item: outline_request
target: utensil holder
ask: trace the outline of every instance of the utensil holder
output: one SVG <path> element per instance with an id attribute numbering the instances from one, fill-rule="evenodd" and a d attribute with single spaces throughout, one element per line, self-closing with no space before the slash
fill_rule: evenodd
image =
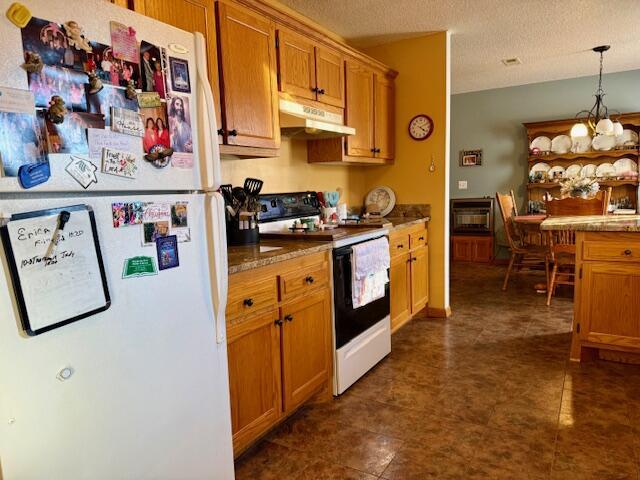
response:
<path id="1" fill-rule="evenodd" d="M 259 231 L 257 226 L 251 229 L 240 229 L 240 222 L 235 219 L 227 221 L 227 244 L 231 246 L 236 246 L 256 244 L 260 242 Z"/>

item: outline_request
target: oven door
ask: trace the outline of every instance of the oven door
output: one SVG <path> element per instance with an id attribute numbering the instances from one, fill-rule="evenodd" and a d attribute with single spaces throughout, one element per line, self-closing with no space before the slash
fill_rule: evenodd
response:
<path id="1" fill-rule="evenodd" d="M 354 310 L 352 300 L 352 273 L 351 258 L 352 250 L 350 246 L 336 248 L 333 253 L 334 295 L 335 323 L 335 333 L 336 349 L 340 348 L 359 335 L 382 320 L 390 314 L 389 282 L 385 287 L 385 296 Z"/>

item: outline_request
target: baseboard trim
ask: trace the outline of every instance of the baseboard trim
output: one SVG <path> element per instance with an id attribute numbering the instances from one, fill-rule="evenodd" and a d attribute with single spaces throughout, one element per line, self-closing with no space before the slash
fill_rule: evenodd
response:
<path id="1" fill-rule="evenodd" d="M 427 307 L 427 316 L 433 318 L 448 318 L 452 315 L 450 306 L 444 307 L 446 308 Z"/>

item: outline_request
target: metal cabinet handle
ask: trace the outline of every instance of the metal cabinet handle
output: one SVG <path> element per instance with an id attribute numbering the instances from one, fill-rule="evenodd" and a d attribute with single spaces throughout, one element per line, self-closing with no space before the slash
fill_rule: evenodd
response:
<path id="1" fill-rule="evenodd" d="M 395 247 L 398 249 L 404 248 L 404 245 L 403 244 L 399 244 Z"/>
<path id="2" fill-rule="evenodd" d="M 315 93 L 317 93 L 319 89 L 316 87 L 311 87 L 311 91 Z"/>
<path id="3" fill-rule="evenodd" d="M 289 321 L 289 322 L 293 321 L 293 316 L 289 314 L 284 316 L 284 320 Z"/>
<path id="4" fill-rule="evenodd" d="M 375 154 L 376 150 L 375 148 L 371 148 L 370 150 L 373 154 L 374 152 Z"/>
<path id="5" fill-rule="evenodd" d="M 314 282 L 314 277 L 312 276 L 308 276 L 305 278 L 305 282 L 309 284 L 313 284 Z"/>
<path id="6" fill-rule="evenodd" d="M 254 303 L 252 298 L 246 298 L 248 299 L 244 299 L 243 304 L 248 307 L 252 307 Z"/>
<path id="7" fill-rule="evenodd" d="M 381 149 L 379 148 L 375 148 L 374 151 L 374 153 L 380 153 L 381 151 Z"/>
<path id="8" fill-rule="evenodd" d="M 280 319 L 276 319 L 274 322 L 274 324 L 278 326 L 282 326 L 283 325 L 283 321 Z"/>
<path id="9" fill-rule="evenodd" d="M 420 240 L 424 240 L 424 236 L 420 236 L 419 239 Z"/>
<path id="10" fill-rule="evenodd" d="M 627 249 L 623 252 L 625 256 L 629 256 L 632 255 L 632 251 L 629 249 Z"/>
<path id="11" fill-rule="evenodd" d="M 321 88 L 316 90 L 318 94 L 325 94 L 325 90 Z"/>
<path id="12" fill-rule="evenodd" d="M 221 136 L 224 135 L 224 129 L 220 128 L 217 130 L 217 134 Z"/>
<path id="13" fill-rule="evenodd" d="M 233 130 L 228 131 L 228 136 L 237 136 L 238 134 L 237 130 L 235 129 L 231 129 Z"/>

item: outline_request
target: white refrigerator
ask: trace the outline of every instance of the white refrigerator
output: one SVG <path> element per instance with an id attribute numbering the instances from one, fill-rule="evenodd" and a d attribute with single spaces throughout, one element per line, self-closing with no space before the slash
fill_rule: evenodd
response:
<path id="1" fill-rule="evenodd" d="M 61 24 L 72 19 L 82 25 L 88 39 L 111 45 L 110 20 L 135 28 L 137 39 L 170 49 L 167 55 L 187 61 L 192 93 L 179 93 L 189 97 L 194 157 L 193 168 L 157 168 L 142 159 L 142 146 L 135 180 L 96 172 L 96 180 L 86 190 L 64 170 L 71 160 L 68 154 L 50 154 L 51 179 L 26 191 L 14 177 L 0 177 L 0 219 L 8 219 L 12 214 L 80 204 L 90 205 L 94 212 L 111 303 L 107 310 L 36 336 L 27 336 L 22 328 L 5 251 L 0 247 L 0 475 L 3 480 L 230 479 L 234 478 L 225 324 L 227 265 L 223 198 L 219 195 L 220 165 L 213 100 L 207 77 L 205 46 L 202 35 L 188 33 L 134 13 L 103 0 L 23 0 L 33 16 Z M 124 260 L 140 255 L 155 256 L 155 247 L 141 245 L 141 225 L 113 228 L 112 204 L 120 202 L 187 203 L 191 241 L 179 243 L 179 267 L 160 271 L 157 275 L 123 279 Z M 13 0 L 0 0 L 0 39 L 0 87 L 28 89 L 27 74 L 20 67 L 23 57 L 21 31 L 3 15 Z"/>

